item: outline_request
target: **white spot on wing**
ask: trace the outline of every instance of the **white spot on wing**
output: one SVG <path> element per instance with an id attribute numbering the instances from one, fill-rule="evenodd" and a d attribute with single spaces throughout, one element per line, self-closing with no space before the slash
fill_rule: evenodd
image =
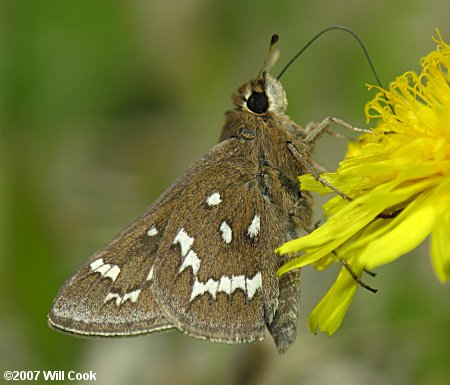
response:
<path id="1" fill-rule="evenodd" d="M 219 292 L 223 292 L 229 295 L 232 292 L 231 287 L 231 281 L 230 277 L 226 276 L 222 276 L 220 279 L 218 290 Z"/>
<path id="2" fill-rule="evenodd" d="M 206 287 L 208 292 L 215 298 L 218 288 L 219 282 L 215 280 L 211 279 L 209 279 L 206 283 Z"/>
<path id="3" fill-rule="evenodd" d="M 255 294 L 257 290 L 262 288 L 262 276 L 260 272 L 259 272 L 255 274 L 253 278 L 246 278 L 247 295 L 249 299 L 252 299 Z"/>
<path id="4" fill-rule="evenodd" d="M 213 298 L 215 298 L 219 286 L 219 282 L 215 280 L 211 279 L 210 279 L 205 283 L 200 282 L 197 278 L 194 282 L 193 288 L 192 289 L 190 301 L 191 301 L 196 297 L 199 295 L 202 295 L 208 292 L 211 294 Z"/>
<path id="5" fill-rule="evenodd" d="M 191 249 L 185 258 L 179 270 L 179 274 L 180 273 L 189 266 L 191 265 L 194 276 L 196 276 L 200 267 L 201 262 L 196 253 L 192 250 Z"/>
<path id="6" fill-rule="evenodd" d="M 153 271 L 154 267 L 153 264 L 149 272 L 146 280 L 149 281 L 151 281 L 153 278 Z"/>
<path id="7" fill-rule="evenodd" d="M 107 264 L 104 263 L 102 258 L 96 260 L 90 264 L 90 267 L 93 272 L 99 273 L 102 277 L 107 278 L 109 278 L 114 282 L 117 278 L 121 270 L 119 267 L 120 266 Z"/>
<path id="8" fill-rule="evenodd" d="M 99 273 L 103 276 L 111 269 L 111 265 L 107 264 L 105 264 L 101 266 L 94 270 L 94 272 L 98 272 Z"/>
<path id="9" fill-rule="evenodd" d="M 244 275 L 233 275 L 231 277 L 224 275 L 218 280 L 210 278 L 205 282 L 201 282 L 197 276 L 201 265 L 201 261 L 196 252 L 191 249 L 194 241 L 193 237 L 189 236 L 184 228 L 181 228 L 174 239 L 173 244 L 180 244 L 182 260 L 179 273 L 191 266 L 194 280 L 191 292 L 190 301 L 193 301 L 196 297 L 208 293 L 215 299 L 218 292 L 222 292 L 228 295 L 239 289 L 243 291 L 251 301 L 257 290 L 262 288 L 262 277 L 259 271 L 252 278 L 248 278 Z M 226 221 L 222 221 L 220 228 L 222 237 L 225 243 L 230 243 L 233 237 L 231 228 Z M 258 235 L 260 230 L 260 217 L 256 214 L 248 229 L 248 235 L 252 238 Z M 115 296 L 107 297 L 107 299 L 116 298 L 116 303 L 120 304 L 129 299 L 133 302 L 136 302 L 140 292 L 140 289 L 133 292 L 127 293 L 119 300 Z M 153 265 L 147 275 L 147 281 L 153 280 Z M 95 262 L 94 267 L 101 268 L 105 266 Z"/>
<path id="10" fill-rule="evenodd" d="M 122 304 L 128 300 L 129 300 L 134 303 L 138 301 L 137 300 L 142 290 L 138 289 L 128 293 L 125 293 L 122 299 L 121 304 Z"/>
<path id="11" fill-rule="evenodd" d="M 230 227 L 227 223 L 226 221 L 223 221 L 220 227 L 220 230 L 222 234 L 222 237 L 225 243 L 229 244 L 231 242 L 232 238 L 232 231 Z"/>
<path id="12" fill-rule="evenodd" d="M 194 238 L 190 237 L 187 233 L 183 227 L 177 234 L 173 242 L 173 244 L 175 244 L 179 243 L 181 248 L 181 253 L 184 258 L 193 244 Z"/>
<path id="13" fill-rule="evenodd" d="M 147 235 L 150 237 L 152 237 L 158 234 L 158 231 L 155 225 L 154 225 L 147 231 Z"/>
<path id="14" fill-rule="evenodd" d="M 214 193 L 208 197 L 207 196 L 206 203 L 210 206 L 215 206 L 219 205 L 222 201 L 220 194 L 221 193 L 216 192 Z"/>
<path id="15" fill-rule="evenodd" d="M 106 303 L 111 300 L 114 299 L 117 306 L 121 305 L 128 300 L 129 300 L 134 303 L 137 302 L 139 296 L 142 290 L 138 289 L 131 292 L 125 293 L 122 298 L 118 293 L 113 293 L 109 292 L 105 298 L 104 303 Z"/>
<path id="16" fill-rule="evenodd" d="M 230 295 L 235 291 L 239 289 L 246 293 L 249 300 L 253 298 L 257 290 L 262 289 L 262 276 L 260 272 L 258 272 L 251 278 L 247 278 L 243 275 L 229 277 L 224 275 L 218 280 L 210 279 L 206 282 L 201 282 L 196 277 L 193 285 L 190 300 L 191 301 L 195 298 L 206 293 L 210 293 L 213 298 L 215 298 L 217 293 L 220 292 Z"/>
<path id="17" fill-rule="evenodd" d="M 103 259 L 101 258 L 99 259 L 98 259 L 92 262 L 90 265 L 91 270 L 95 271 L 97 268 L 103 265 L 104 265 Z"/>
<path id="18" fill-rule="evenodd" d="M 200 295 L 203 295 L 206 291 L 206 289 L 205 284 L 195 279 L 192 289 L 190 300 L 191 301 L 196 297 Z"/>
<path id="19" fill-rule="evenodd" d="M 260 218 L 258 214 L 256 214 L 253 219 L 248 229 L 248 235 L 252 238 L 256 237 L 259 234 L 260 230 Z"/>
<path id="20" fill-rule="evenodd" d="M 231 291 L 233 292 L 238 289 L 242 289 L 245 293 L 246 288 L 245 287 L 245 277 L 244 275 L 241 275 L 237 276 L 232 276 L 231 281 Z"/>
<path id="21" fill-rule="evenodd" d="M 110 269 L 103 275 L 106 278 L 111 278 L 113 282 L 116 280 L 121 270 L 117 265 L 112 265 Z M 106 266 L 110 266 L 108 265 L 103 265 Z"/>
<path id="22" fill-rule="evenodd" d="M 121 296 L 119 294 L 115 293 L 108 293 L 106 297 L 105 298 L 104 303 L 105 303 L 111 300 L 111 299 L 115 299 L 116 305 L 119 306 L 121 302 Z"/>

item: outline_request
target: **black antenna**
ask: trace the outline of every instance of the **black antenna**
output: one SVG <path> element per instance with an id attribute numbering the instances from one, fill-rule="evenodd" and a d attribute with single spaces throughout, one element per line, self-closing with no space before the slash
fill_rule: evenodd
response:
<path id="1" fill-rule="evenodd" d="M 375 78 L 377 83 L 380 87 L 384 89 L 384 87 L 379 78 L 367 50 L 358 35 L 350 29 L 344 26 L 338 25 L 334 25 L 336 26 L 331 26 L 322 30 L 318 33 L 297 53 L 285 66 L 281 71 L 277 78 L 278 81 L 283 75 L 286 71 L 303 52 L 317 39 L 322 35 L 330 31 L 335 30 L 342 30 L 349 33 L 356 39 L 363 51 L 373 74 Z M 389 103 L 385 93 L 382 91 L 384 97 L 393 113 L 396 114 L 391 104 Z"/>

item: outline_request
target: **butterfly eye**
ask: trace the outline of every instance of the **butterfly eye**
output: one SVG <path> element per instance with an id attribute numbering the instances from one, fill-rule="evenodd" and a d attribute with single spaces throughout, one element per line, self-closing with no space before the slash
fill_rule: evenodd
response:
<path id="1" fill-rule="evenodd" d="M 267 111 L 269 107 L 269 103 L 267 97 L 265 93 L 253 92 L 250 97 L 247 101 L 247 107 L 253 112 L 259 114 L 263 113 Z"/>

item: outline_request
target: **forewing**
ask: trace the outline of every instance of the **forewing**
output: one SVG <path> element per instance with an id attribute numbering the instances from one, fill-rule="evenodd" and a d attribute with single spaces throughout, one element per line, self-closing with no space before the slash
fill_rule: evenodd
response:
<path id="1" fill-rule="evenodd" d="M 198 164 L 195 164 L 179 179 L 153 204 L 138 218 L 107 245 L 91 257 L 72 278 L 68 280 L 56 297 L 48 317 L 51 326 L 70 332 L 89 335 L 130 335 L 151 332 L 169 328 L 171 324 L 166 320 L 154 298 L 153 291 L 153 266 L 156 253 L 169 218 L 178 202 L 177 198 L 190 179 L 190 175 L 198 172 Z"/>
<path id="2" fill-rule="evenodd" d="M 192 179 L 178 197 L 179 203 L 169 219 L 158 249 L 154 266 L 154 289 L 156 299 L 169 322 L 189 335 L 218 342 L 247 342 L 263 339 L 266 322 L 271 322 L 276 306 L 278 287 L 276 272 L 278 264 L 273 251 L 282 240 L 277 209 L 262 193 L 259 184 L 260 173 L 256 163 L 252 162 L 251 143 L 231 139 L 221 144 L 221 156 L 214 156 L 204 159 L 201 171 L 192 175 Z M 238 155 L 246 152 L 246 157 Z"/>

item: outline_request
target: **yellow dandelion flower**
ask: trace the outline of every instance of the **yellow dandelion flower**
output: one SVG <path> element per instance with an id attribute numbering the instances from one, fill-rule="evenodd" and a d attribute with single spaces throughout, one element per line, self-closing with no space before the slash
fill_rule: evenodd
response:
<path id="1" fill-rule="evenodd" d="M 417 247 L 427 237 L 431 235 L 431 260 L 437 277 L 442 283 L 450 278 L 450 48 L 438 33 L 437 49 L 421 60 L 421 73 L 408 72 L 397 78 L 390 86 L 389 90 L 381 90 L 366 107 L 367 119 L 378 119 L 378 125 L 371 133 L 363 134 L 356 143 L 350 144 L 345 160 L 341 162 L 336 172 L 320 176 L 353 199 L 349 201 L 336 196 L 323 206 L 328 218 L 327 222 L 309 235 L 286 243 L 276 251 L 281 254 L 306 253 L 281 267 L 279 274 L 310 264 L 319 269 L 324 269 L 337 260 L 345 261 L 357 277 L 361 277 L 364 269 L 373 269 L 393 261 Z M 308 318 L 311 332 L 323 331 L 331 335 L 338 329 L 357 289 L 358 284 L 344 266 L 336 281 Z M 332 191 L 308 175 L 300 176 L 301 189 L 326 193 Z"/>

